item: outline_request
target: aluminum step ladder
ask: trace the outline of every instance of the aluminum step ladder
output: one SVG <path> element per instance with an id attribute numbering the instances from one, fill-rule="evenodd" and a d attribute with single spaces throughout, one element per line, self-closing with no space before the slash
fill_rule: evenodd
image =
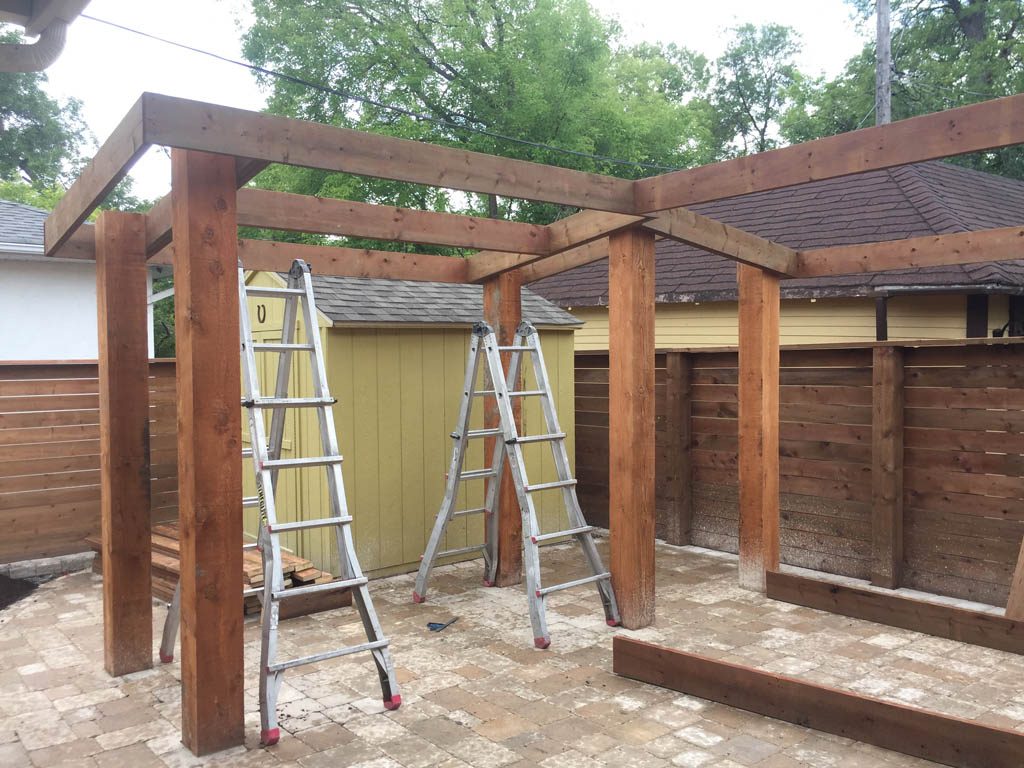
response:
<path id="1" fill-rule="evenodd" d="M 257 543 L 243 545 L 244 549 L 258 548 L 262 555 L 264 586 L 244 591 L 259 596 L 262 607 L 260 683 L 261 743 L 268 746 L 278 742 L 277 699 L 285 670 L 360 652 L 370 652 L 379 676 L 385 708 L 395 710 L 401 705 L 401 695 L 389 650 L 389 641 L 384 635 L 356 555 L 344 489 L 340 455 L 332 409 L 335 401 L 329 393 L 324 356 L 319 334 L 310 268 L 304 261 L 296 260 L 289 272 L 286 288 L 246 287 L 243 267 L 239 266 L 240 319 L 243 395 L 242 406 L 246 407 L 252 448 L 242 451 L 243 458 L 252 458 L 258 496 L 243 498 L 243 506 L 260 508 L 260 524 Z M 281 601 L 312 594 L 336 591 L 349 588 L 366 634 L 366 643 L 322 651 L 294 659 L 278 660 L 278 632 Z M 280 534 L 327 527 L 334 530 L 339 560 L 339 577 L 331 582 L 285 589 Z M 327 517 L 290 522 L 277 522 L 275 490 L 279 471 L 321 467 L 326 471 L 331 508 Z M 321 437 L 321 457 L 282 458 L 286 413 L 293 408 L 315 408 Z M 255 343 L 246 299 L 252 297 L 284 300 L 281 342 Z M 314 397 L 289 397 L 292 353 L 308 353 Z M 275 395 L 268 397 L 261 393 L 257 352 L 278 355 Z M 171 659 L 179 620 L 180 587 L 172 602 L 165 625 L 160 659 Z M 296 341 L 296 327 L 299 316 L 307 332 L 305 344 Z M 269 435 L 263 413 L 270 411 Z"/>
<path id="2" fill-rule="evenodd" d="M 474 325 L 457 424 L 452 436 L 454 445 L 444 496 L 416 578 L 413 597 L 415 603 L 425 602 L 429 577 L 437 559 L 478 552 L 484 557 L 484 586 L 492 586 L 496 579 L 498 526 L 497 508 L 504 461 L 508 460 L 522 516 L 525 580 L 535 647 L 543 649 L 550 645 L 544 598 L 554 592 L 586 584 L 596 584 L 608 626 L 619 626 L 620 618 L 610 579 L 593 539 L 594 528 L 585 522 L 578 500 L 565 445 L 566 434 L 561 430 L 537 331 L 528 321 L 519 325 L 512 346 L 499 346 L 493 329 L 485 322 Z M 592 575 L 560 584 L 542 586 L 539 544 L 565 537 L 573 537 L 582 549 Z M 457 517 L 484 514 L 487 540 L 481 545 L 445 550 L 440 549 L 450 522 Z M 569 524 L 565 530 L 544 533 L 540 531 L 533 497 L 539 491 L 560 489 Z M 547 442 L 551 449 L 558 480 L 531 485 L 526 475 L 522 445 Z M 546 426 L 543 434 L 520 436 L 513 415 L 512 398 L 539 397 Z M 501 424 L 496 428 L 470 429 L 473 404 L 478 396 L 496 399 Z M 465 454 L 471 439 L 496 437 L 490 465 L 482 469 L 464 469 Z M 457 499 L 462 484 L 481 479 L 489 479 L 484 507 L 457 510 Z M 516 389 L 523 353 L 530 357 L 537 390 Z M 476 388 L 482 359 L 484 363 L 489 389 Z M 511 352 L 508 372 L 503 370 L 500 353 Z"/>

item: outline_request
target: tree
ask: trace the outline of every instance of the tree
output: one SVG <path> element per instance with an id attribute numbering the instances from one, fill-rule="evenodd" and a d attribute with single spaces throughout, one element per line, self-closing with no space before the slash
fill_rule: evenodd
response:
<path id="1" fill-rule="evenodd" d="M 790 28 L 775 24 L 758 27 L 747 23 L 732 30 L 733 38 L 723 55 L 716 61 L 712 103 L 716 113 L 718 138 L 729 154 L 739 153 L 762 152 L 777 146 L 778 142 L 774 134 L 784 111 L 793 103 L 802 80 L 793 60 L 800 50 L 797 36 Z"/>

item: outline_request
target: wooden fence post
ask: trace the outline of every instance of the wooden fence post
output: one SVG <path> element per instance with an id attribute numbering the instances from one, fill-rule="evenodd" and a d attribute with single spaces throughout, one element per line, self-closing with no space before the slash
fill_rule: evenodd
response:
<path id="1" fill-rule="evenodd" d="M 110 211 L 101 213 L 95 229 L 99 356 L 100 469 L 103 590 L 104 665 L 109 674 L 117 676 L 152 667 L 151 529 L 149 430 L 149 371 L 147 323 L 147 283 L 145 215 Z"/>
<path id="2" fill-rule="evenodd" d="M 780 286 L 778 277 L 759 268 L 740 264 L 738 268 L 739 305 L 738 398 L 740 520 L 739 525 L 739 581 L 742 586 L 764 592 L 766 587 L 766 571 L 779 569 L 779 336 Z"/>
<path id="3" fill-rule="evenodd" d="M 670 545 L 688 545 L 691 539 L 692 505 L 691 403 L 691 360 L 688 354 L 681 352 L 666 352 L 666 416 L 665 461 L 666 482 L 665 495 L 668 501 L 668 510 L 664 538 Z"/>
<path id="4" fill-rule="evenodd" d="M 244 743 L 242 568 L 242 485 L 238 274 L 235 160 L 229 156 L 174 149 L 172 153 L 172 180 L 177 368 L 181 610 L 182 742 L 199 756 Z"/>
<path id="5" fill-rule="evenodd" d="M 903 349 L 891 346 L 880 346 L 873 349 L 872 394 L 872 535 L 873 551 L 872 584 L 893 589 L 900 583 L 903 554 L 903 433 L 904 425 L 903 402 Z"/>
<path id="6" fill-rule="evenodd" d="M 612 581 L 623 625 L 631 630 L 651 625 L 655 617 L 655 391 L 654 319 L 655 247 L 653 233 L 632 228 L 609 237 L 609 516 Z"/>

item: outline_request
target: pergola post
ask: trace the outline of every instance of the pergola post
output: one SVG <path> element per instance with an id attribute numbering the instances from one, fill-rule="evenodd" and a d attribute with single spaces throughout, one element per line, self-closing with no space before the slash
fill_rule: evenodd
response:
<path id="1" fill-rule="evenodd" d="M 655 237 L 651 231 L 634 228 L 609 236 L 609 253 L 609 516 L 612 582 L 623 624 L 628 629 L 638 629 L 652 624 L 655 617 L 655 409 L 654 396 L 655 374 L 654 336 L 655 306 Z"/>
<path id="2" fill-rule="evenodd" d="M 780 289 L 778 276 L 756 267 L 740 264 L 738 268 L 739 302 L 739 368 L 738 391 L 739 413 L 739 581 L 742 586 L 764 592 L 766 584 L 765 571 L 778 569 L 779 561 L 779 333 Z"/>
<path id="3" fill-rule="evenodd" d="M 242 491 L 238 273 L 235 160 L 231 157 L 176 149 L 172 153 L 172 180 L 177 370 L 179 499 L 181 580 L 182 741 L 198 756 L 243 743 Z"/>
<path id="4" fill-rule="evenodd" d="M 103 589 L 104 665 L 109 674 L 118 676 L 152 667 L 152 632 L 149 427 L 149 371 L 147 323 L 147 276 L 144 215 L 104 211 L 99 217 L 95 232 L 99 355 L 100 468 Z"/>
<path id="5" fill-rule="evenodd" d="M 522 579 L 522 517 L 509 465 L 505 461 L 498 502 L 498 566 L 496 580 L 496 586 L 510 586 L 520 583 Z M 483 290 L 484 319 L 494 328 L 500 345 L 512 345 L 517 327 L 522 320 L 521 303 L 521 281 L 515 270 L 498 275 L 485 281 Z M 496 402 L 488 398 L 484 416 L 486 427 L 498 427 L 500 420 Z M 522 427 L 522 398 L 514 398 L 511 403 L 518 429 Z M 494 449 L 494 438 L 488 438 L 485 442 L 485 461 L 489 461 Z M 503 369 L 507 368 L 512 353 L 506 352 L 501 354 Z"/>

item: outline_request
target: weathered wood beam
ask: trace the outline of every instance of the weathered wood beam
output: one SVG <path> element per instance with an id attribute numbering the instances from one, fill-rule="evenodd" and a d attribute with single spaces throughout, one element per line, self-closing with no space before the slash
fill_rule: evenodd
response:
<path id="1" fill-rule="evenodd" d="M 769 572 L 767 576 L 767 597 L 777 600 L 962 642 L 1024 655 L 1024 623 L 991 613 L 976 611 L 944 603 L 930 602 L 889 593 L 781 572 Z"/>
<path id="2" fill-rule="evenodd" d="M 673 240 L 750 265 L 766 269 L 778 275 L 791 275 L 796 268 L 798 253 L 792 249 L 684 208 L 669 211 L 654 219 L 645 222 L 643 226 Z"/>
<path id="3" fill-rule="evenodd" d="M 1024 764 L 1024 734 L 1014 731 L 870 697 L 839 689 L 656 645 L 619 635 L 613 638 L 613 668 L 616 674 L 740 709 L 958 768 L 1017 768 Z"/>
<path id="4" fill-rule="evenodd" d="M 633 181 L 441 146 L 155 94 L 145 94 L 145 139 L 147 143 L 230 155 L 238 157 L 487 194 L 555 203 L 591 209 L 633 213 Z"/>
<path id="5" fill-rule="evenodd" d="M 108 674 L 119 676 L 152 667 L 152 631 L 149 430 L 149 374 L 146 291 L 145 222 L 143 214 L 103 212 L 95 229 L 96 272 L 99 351 L 100 480 L 102 548 L 104 664 Z"/>
<path id="6" fill-rule="evenodd" d="M 779 569 L 779 334 L 780 293 L 779 278 L 758 268 L 741 264 L 737 266 L 739 287 L 738 408 L 739 448 L 738 468 L 740 516 L 739 527 L 739 581 L 742 586 L 764 592 L 766 571 Z"/>
<path id="7" fill-rule="evenodd" d="M 523 563 L 522 517 L 509 462 L 505 460 L 498 499 L 498 508 L 488 514 L 498 514 L 498 566 L 496 580 L 497 586 L 511 586 L 522 582 Z M 517 329 L 522 320 L 521 286 L 516 273 L 503 273 L 485 282 L 483 286 L 483 298 L 484 318 L 494 329 L 500 345 L 508 346 L 513 343 Z M 484 421 L 487 428 L 500 427 L 500 418 L 496 401 L 488 397 L 485 401 Z M 519 429 L 522 429 L 522 398 L 513 398 L 511 405 Z M 484 454 L 488 462 L 493 454 L 495 438 L 486 438 Z M 503 369 L 507 371 L 512 352 L 501 353 Z M 521 386 L 514 385 L 511 389 L 520 390 Z"/>
<path id="8" fill-rule="evenodd" d="M 82 171 L 76 181 L 64 195 L 44 222 L 45 254 L 52 257 L 69 240 L 76 230 L 124 177 L 136 161 L 149 147 L 144 135 L 144 105 L 147 99 L 144 95 L 135 103 L 91 161 Z"/>
<path id="9" fill-rule="evenodd" d="M 329 235 L 362 237 L 380 240 L 476 249 L 487 249 L 543 255 L 549 254 L 551 235 L 547 227 L 524 223 L 439 212 L 425 211 L 257 189 L 239 190 L 239 225 Z"/>
<path id="10" fill-rule="evenodd" d="M 235 163 L 231 157 L 175 149 L 172 153 L 174 250 L 177 369 L 179 512 L 181 527 L 181 637 L 182 719 L 183 743 L 198 756 L 243 743 L 244 733 L 243 684 L 243 617 L 238 605 L 242 568 L 242 508 L 241 445 L 238 266 Z"/>
<path id="11" fill-rule="evenodd" d="M 678 546 L 690 544 L 693 513 L 692 478 L 693 470 L 693 458 L 691 449 L 692 411 L 692 357 L 688 352 L 670 351 L 665 354 L 666 368 L 665 393 L 665 421 L 668 426 L 664 438 L 664 455 L 665 467 L 658 475 L 666 478 L 663 496 L 666 506 L 665 541 Z"/>
<path id="12" fill-rule="evenodd" d="M 635 213 L 646 213 L 821 180 L 1024 143 L 1024 93 L 820 139 L 766 152 L 636 181 Z"/>
<path id="13" fill-rule="evenodd" d="M 903 538 L 903 488 L 904 382 L 903 349 L 892 346 L 878 346 L 873 349 L 872 368 L 872 506 L 871 524 L 873 559 L 871 573 L 872 584 L 888 588 L 899 586 L 904 557 Z"/>
<path id="14" fill-rule="evenodd" d="M 494 249 L 469 256 L 469 278 L 471 282 L 481 282 L 496 275 L 533 264 L 545 263 L 555 255 L 575 249 L 579 246 L 596 241 L 616 232 L 646 220 L 642 217 L 599 211 L 582 211 L 546 226 L 549 236 L 547 254 L 524 253 L 494 253 Z"/>
<path id="15" fill-rule="evenodd" d="M 809 277 L 850 274 L 945 265 L 1021 259 L 1024 252 L 1024 226 L 1018 226 L 911 238 L 900 240 L 841 246 L 798 252 L 794 277 Z"/>
<path id="16" fill-rule="evenodd" d="M 653 624 L 655 617 L 655 355 L 654 349 L 655 291 L 654 233 L 638 228 L 613 234 L 609 240 L 609 488 L 609 517 L 612 581 L 623 627 L 637 629 Z"/>
<path id="17" fill-rule="evenodd" d="M 607 237 L 518 268 L 517 272 L 520 276 L 522 283 L 527 284 L 587 264 L 607 258 L 609 254 L 609 246 Z"/>

